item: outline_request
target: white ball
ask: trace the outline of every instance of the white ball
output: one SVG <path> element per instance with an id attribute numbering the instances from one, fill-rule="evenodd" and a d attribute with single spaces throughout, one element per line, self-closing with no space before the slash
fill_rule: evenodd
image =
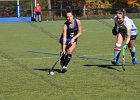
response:
<path id="1" fill-rule="evenodd" d="M 52 71 L 51 70 L 50 75 L 54 75 L 54 72 Z"/>

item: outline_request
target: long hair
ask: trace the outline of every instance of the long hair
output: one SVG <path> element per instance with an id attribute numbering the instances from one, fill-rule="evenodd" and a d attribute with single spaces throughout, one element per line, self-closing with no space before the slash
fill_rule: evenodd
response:
<path id="1" fill-rule="evenodd" d="M 72 13 L 71 7 L 69 6 L 67 6 L 66 8 L 65 15 L 66 18 L 66 14 L 68 13 Z"/>
<path id="2" fill-rule="evenodd" d="M 125 9 L 121 9 L 117 11 L 117 14 L 121 14 L 123 17 L 126 16 L 126 10 Z"/>

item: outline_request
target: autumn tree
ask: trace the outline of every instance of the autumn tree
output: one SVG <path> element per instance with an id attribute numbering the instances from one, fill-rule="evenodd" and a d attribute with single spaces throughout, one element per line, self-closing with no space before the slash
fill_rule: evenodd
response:
<path id="1" fill-rule="evenodd" d="M 127 2 L 129 7 L 138 7 L 139 5 L 138 1 L 136 0 L 126 0 L 129 2 Z"/>

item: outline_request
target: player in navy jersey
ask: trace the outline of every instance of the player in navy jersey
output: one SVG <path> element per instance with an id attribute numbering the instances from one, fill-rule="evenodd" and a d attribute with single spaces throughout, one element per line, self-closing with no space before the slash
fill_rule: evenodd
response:
<path id="1" fill-rule="evenodd" d="M 60 38 L 61 48 L 61 54 L 63 54 L 63 56 L 61 58 L 61 62 L 60 62 L 62 67 L 61 70 L 62 71 L 67 71 L 67 66 L 70 61 L 72 57 L 73 51 L 75 48 L 77 44 L 77 40 L 79 36 L 80 37 L 82 33 L 82 28 L 80 20 L 73 17 L 73 15 L 72 11 L 70 7 L 67 7 L 66 12 L 66 16 L 65 14 L 66 20 L 66 21 L 63 26 L 63 30 L 62 30 L 63 32 Z"/>
<path id="2" fill-rule="evenodd" d="M 137 36 L 138 32 L 137 28 L 132 20 L 133 19 L 128 18 L 125 14 L 124 8 L 123 10 L 121 10 L 117 11 L 117 15 L 114 18 L 115 24 L 114 28 L 116 31 L 117 32 L 113 35 L 117 35 L 116 44 L 115 42 L 114 51 L 114 59 L 112 60 L 112 64 L 117 65 L 118 63 L 119 58 L 121 50 L 121 48 L 123 41 L 126 43 L 123 45 L 123 49 L 126 49 L 128 45 L 128 48 L 130 51 L 132 59 L 132 63 L 135 64 L 137 64 L 136 49 L 134 45 L 135 40 Z"/>

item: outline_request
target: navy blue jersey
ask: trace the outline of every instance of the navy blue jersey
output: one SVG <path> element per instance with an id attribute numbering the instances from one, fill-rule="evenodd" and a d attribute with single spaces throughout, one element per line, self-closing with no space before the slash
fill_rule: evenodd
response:
<path id="1" fill-rule="evenodd" d="M 72 28 L 71 29 L 70 24 L 67 20 L 64 24 L 66 24 L 67 28 L 67 32 L 66 43 L 69 43 L 73 37 L 77 34 L 78 30 L 78 27 L 76 19 L 74 19 L 74 27 Z M 63 42 L 63 34 L 62 34 L 59 41 L 62 45 Z M 74 40 L 77 41 L 77 40 L 78 39 Z"/>
<path id="2" fill-rule="evenodd" d="M 67 27 L 67 38 L 72 38 L 76 35 L 78 31 L 78 27 L 76 19 L 74 19 L 74 27 L 72 28 L 71 29 L 70 24 L 67 20 L 65 23 Z"/>

